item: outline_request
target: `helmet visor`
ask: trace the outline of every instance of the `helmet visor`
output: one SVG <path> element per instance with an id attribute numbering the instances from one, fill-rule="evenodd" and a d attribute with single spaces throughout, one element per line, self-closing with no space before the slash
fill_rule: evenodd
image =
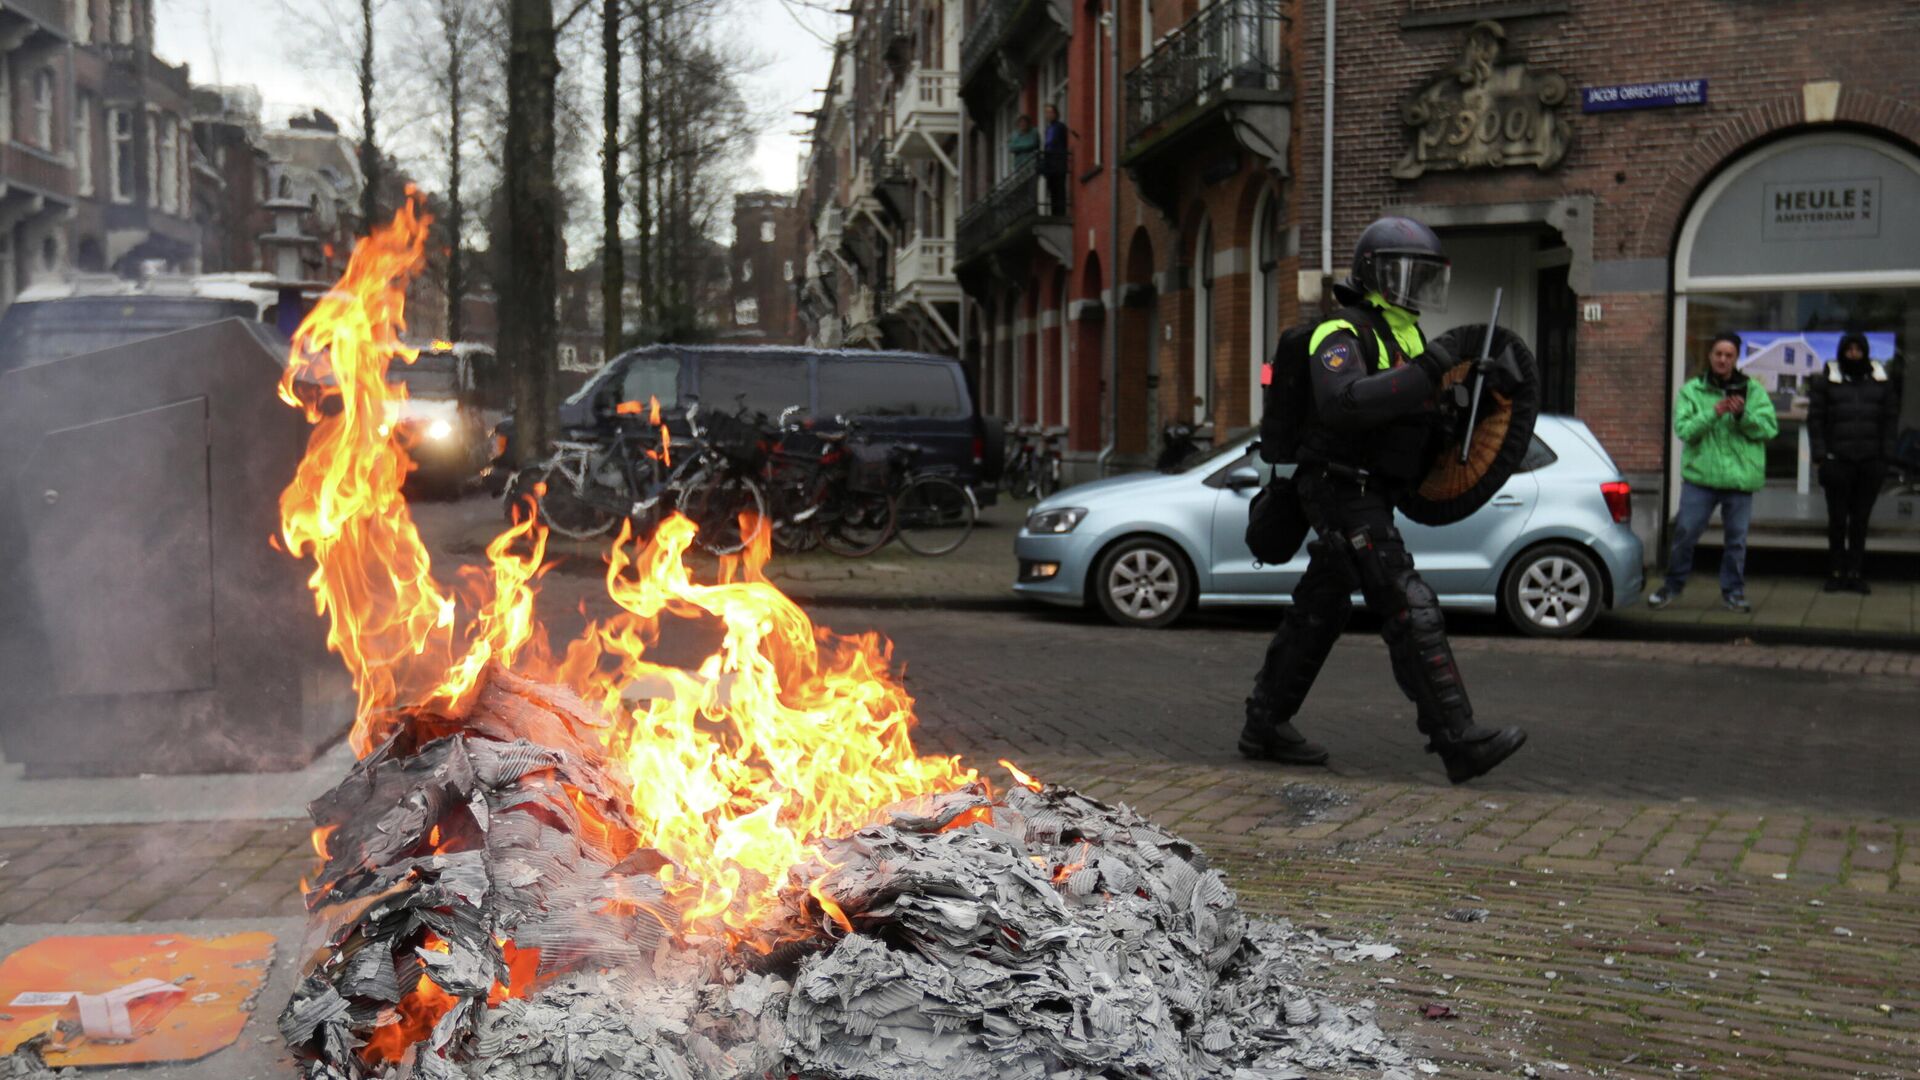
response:
<path id="1" fill-rule="evenodd" d="M 1389 253 L 1381 256 L 1379 265 L 1383 297 L 1394 305 L 1418 312 L 1436 312 L 1445 311 L 1450 281 L 1450 263 L 1432 257 Z"/>

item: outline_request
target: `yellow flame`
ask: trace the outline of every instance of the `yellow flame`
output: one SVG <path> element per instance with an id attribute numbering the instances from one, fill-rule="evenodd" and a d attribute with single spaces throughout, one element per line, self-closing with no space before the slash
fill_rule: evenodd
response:
<path id="1" fill-rule="evenodd" d="M 746 529 L 758 538 L 743 555 L 722 560 L 715 584 L 695 583 L 683 561 L 696 530 L 684 517 L 669 517 L 643 546 L 625 525 L 608 553 L 607 592 L 618 611 L 554 654 L 534 614 L 548 531 L 528 514 L 487 546 L 488 568 L 472 570 L 459 594 L 441 587 L 400 492 L 409 464 L 403 447 L 383 430 L 391 403 L 405 396 L 386 376 L 391 362 L 414 359 L 403 343 L 405 283 L 423 267 L 428 222 L 411 199 L 392 221 L 356 246 L 345 274 L 299 327 L 282 393 L 314 423 L 306 457 L 282 498 L 282 535 L 289 553 L 315 559 L 309 586 L 360 695 L 352 748 L 363 757 L 389 735 L 402 709 L 421 708 L 460 716 L 491 663 L 569 685 L 608 717 L 606 765 L 626 786 L 638 832 L 627 837 L 576 797 L 590 841 L 617 853 L 648 846 L 672 861 L 659 875 L 695 927 L 745 929 L 766 913 L 790 869 L 809 860 L 813 841 L 861 828 L 884 804 L 978 779 L 955 758 L 916 755 L 911 740 L 913 702 L 892 675 L 890 646 L 875 635 L 840 637 L 822 630 L 764 578 L 769 529 Z M 647 656 L 665 617 L 700 619 L 724 631 L 720 648 L 691 669 L 655 663 Z M 815 883 L 814 896 L 843 927 L 850 924 Z M 648 401 L 646 416 L 659 425 L 659 402 Z"/>

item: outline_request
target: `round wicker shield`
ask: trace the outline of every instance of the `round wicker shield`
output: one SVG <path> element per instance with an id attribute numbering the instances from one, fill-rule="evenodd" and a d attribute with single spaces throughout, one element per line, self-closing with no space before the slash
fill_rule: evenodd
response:
<path id="1" fill-rule="evenodd" d="M 1461 521 L 1486 504 L 1513 474 L 1529 449 L 1540 402 L 1540 385 L 1535 357 L 1524 341 L 1506 328 L 1496 328 L 1492 345 L 1494 357 L 1509 349 L 1523 376 L 1523 384 L 1512 397 L 1484 390 L 1466 462 L 1461 461 L 1459 438 L 1447 437 L 1421 482 L 1401 496 L 1398 508 L 1412 521 L 1433 527 Z M 1471 372 L 1485 340 L 1485 325 L 1459 326 L 1438 337 L 1454 355 L 1463 359 L 1444 376 L 1442 390 L 1464 380 L 1471 388 Z"/>

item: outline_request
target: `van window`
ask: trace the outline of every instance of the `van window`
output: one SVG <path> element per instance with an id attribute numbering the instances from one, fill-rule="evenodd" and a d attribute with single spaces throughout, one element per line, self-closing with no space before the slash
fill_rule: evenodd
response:
<path id="1" fill-rule="evenodd" d="M 673 407 L 679 402 L 679 358 L 671 356 L 637 358 L 628 364 L 621 380 L 620 401 L 646 402 L 651 398 L 658 400 L 663 407 Z"/>
<path id="2" fill-rule="evenodd" d="M 823 361 L 820 365 L 819 386 L 820 414 L 877 417 L 961 418 L 968 415 L 958 382 L 949 366 L 935 363 L 878 360 L 874 361 Z"/>
<path id="3" fill-rule="evenodd" d="M 699 393 L 702 409 L 732 413 L 738 408 L 742 394 L 748 409 L 773 417 L 789 406 L 798 405 L 805 409 L 809 404 L 807 365 L 804 359 L 790 356 L 718 356 L 709 354 L 699 357 Z"/>

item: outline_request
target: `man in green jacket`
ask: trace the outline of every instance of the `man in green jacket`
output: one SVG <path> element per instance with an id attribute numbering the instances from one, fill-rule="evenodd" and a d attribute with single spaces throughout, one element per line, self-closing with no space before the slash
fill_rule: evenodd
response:
<path id="1" fill-rule="evenodd" d="M 1684 383 L 1675 405 L 1674 431 L 1682 443 L 1682 488 L 1674 526 L 1675 534 L 1664 584 L 1648 598 L 1650 608 L 1663 608 L 1680 595 L 1691 572 L 1695 546 L 1717 506 L 1721 511 L 1724 539 L 1720 576 L 1723 607 L 1744 614 L 1753 610 L 1744 595 L 1744 567 L 1753 493 L 1765 484 L 1765 443 L 1779 433 L 1776 414 L 1765 387 L 1737 370 L 1742 341 L 1736 333 L 1717 334 L 1711 345 L 1706 372 Z"/>

